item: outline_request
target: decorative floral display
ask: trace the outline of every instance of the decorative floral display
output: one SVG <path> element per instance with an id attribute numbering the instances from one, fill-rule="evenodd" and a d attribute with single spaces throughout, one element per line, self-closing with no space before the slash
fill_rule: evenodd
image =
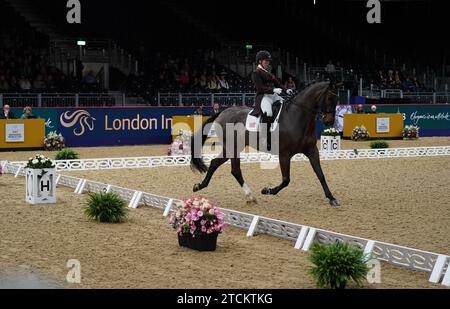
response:
<path id="1" fill-rule="evenodd" d="M 362 125 L 363 126 L 358 126 L 353 129 L 351 139 L 355 141 L 366 140 L 368 140 L 370 137 L 368 131 L 366 127 Z"/>
<path id="2" fill-rule="evenodd" d="M 207 199 L 200 197 L 192 197 L 176 205 L 176 211 L 171 214 L 169 222 L 177 232 L 180 235 L 189 233 L 194 237 L 203 234 L 221 233 L 225 227 L 224 214 L 214 205 L 210 203 Z"/>
<path id="3" fill-rule="evenodd" d="M 62 150 L 65 146 L 64 138 L 61 134 L 57 134 L 57 132 L 56 131 L 52 131 L 48 133 L 48 134 L 44 139 L 44 149 L 47 150 L 51 151 L 58 150 Z"/>
<path id="4" fill-rule="evenodd" d="M 169 156 L 190 155 L 191 153 L 191 144 L 190 146 L 191 140 L 191 135 L 192 135 L 190 131 L 186 131 L 180 130 L 180 132 L 171 145 L 168 150 L 168 154 Z"/>
<path id="5" fill-rule="evenodd" d="M 419 127 L 411 125 L 409 126 L 405 126 L 405 127 L 402 132 L 403 138 L 410 138 L 412 139 L 419 138 Z"/>
<path id="6" fill-rule="evenodd" d="M 334 128 L 327 128 L 329 129 L 325 129 L 322 133 L 322 136 L 338 136 L 340 135 L 338 131 Z"/>
<path id="7" fill-rule="evenodd" d="M 35 169 L 55 168 L 54 162 L 48 158 L 42 155 L 36 155 L 35 157 L 29 158 L 28 162 L 27 163 L 26 168 Z"/>

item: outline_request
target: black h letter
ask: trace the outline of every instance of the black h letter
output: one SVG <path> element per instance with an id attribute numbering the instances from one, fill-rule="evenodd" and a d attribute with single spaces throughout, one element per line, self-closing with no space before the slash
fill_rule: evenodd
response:
<path id="1" fill-rule="evenodd" d="M 41 180 L 41 191 L 43 191 L 45 187 L 47 190 L 45 191 L 50 191 L 50 182 L 51 181 L 47 180 L 47 184 L 45 186 Z"/>

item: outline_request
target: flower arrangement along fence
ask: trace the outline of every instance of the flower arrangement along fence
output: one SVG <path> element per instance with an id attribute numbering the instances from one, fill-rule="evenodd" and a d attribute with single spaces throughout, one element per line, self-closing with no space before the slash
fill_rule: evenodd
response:
<path id="1" fill-rule="evenodd" d="M 405 126 L 402 132 L 402 135 L 404 139 L 415 139 L 419 138 L 419 128 L 420 127 L 411 125 L 409 126 Z"/>
<path id="2" fill-rule="evenodd" d="M 171 214 L 169 222 L 178 233 L 180 246 L 184 246 L 201 251 L 213 251 L 216 247 L 216 241 L 218 234 L 223 232 L 225 224 L 224 220 L 225 216 L 218 208 L 203 197 L 192 197 L 176 205 L 176 211 Z"/>
<path id="3" fill-rule="evenodd" d="M 363 126 L 358 126 L 353 129 L 351 139 L 355 141 L 366 140 L 368 140 L 370 137 L 368 131 L 366 127 L 362 125 Z"/>
<path id="4" fill-rule="evenodd" d="M 191 153 L 191 147 L 190 143 L 191 139 L 191 132 L 181 130 L 179 134 L 175 139 L 171 145 L 168 150 L 168 154 L 169 156 L 190 155 Z"/>
<path id="5" fill-rule="evenodd" d="M 64 138 L 61 134 L 60 132 L 58 135 L 56 131 L 50 131 L 44 139 L 44 149 L 47 150 L 52 151 L 57 150 L 61 150 L 65 147 L 65 143 Z"/>

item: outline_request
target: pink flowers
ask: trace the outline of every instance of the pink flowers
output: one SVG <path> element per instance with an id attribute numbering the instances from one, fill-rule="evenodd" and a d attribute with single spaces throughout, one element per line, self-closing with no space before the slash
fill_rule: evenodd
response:
<path id="1" fill-rule="evenodd" d="M 184 233 L 190 233 L 194 236 L 203 233 L 209 234 L 214 233 L 221 233 L 225 226 L 224 218 L 225 218 L 224 214 L 219 209 L 219 208 L 212 204 L 207 199 L 200 197 L 192 197 L 176 205 L 176 211 L 172 212 L 168 222 L 175 228 L 180 235 Z"/>

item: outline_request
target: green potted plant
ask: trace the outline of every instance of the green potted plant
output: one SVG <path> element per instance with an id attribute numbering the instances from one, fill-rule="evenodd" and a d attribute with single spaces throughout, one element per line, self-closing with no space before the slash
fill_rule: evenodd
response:
<path id="1" fill-rule="evenodd" d="M 200 251 L 213 251 L 216 249 L 217 237 L 219 233 L 222 233 L 225 226 L 224 219 L 224 215 L 218 208 L 203 197 L 192 197 L 176 205 L 176 211 L 171 214 L 169 221 L 173 228 L 177 230 L 179 245 Z"/>
<path id="2" fill-rule="evenodd" d="M 31 204 L 56 203 L 56 171 L 54 162 L 45 156 L 39 154 L 34 157 L 29 158 L 25 167 L 25 177 L 26 201 Z"/>
<path id="3" fill-rule="evenodd" d="M 79 159 L 79 154 L 76 152 L 70 149 L 66 149 L 59 151 L 55 156 L 55 160 L 74 160 Z"/>
<path id="4" fill-rule="evenodd" d="M 125 200 L 121 198 L 118 194 L 111 192 L 106 193 L 102 192 L 96 193 L 90 193 L 87 201 L 87 205 L 84 212 L 89 219 L 94 220 L 99 222 L 114 223 L 118 223 L 123 222 L 126 220 L 128 213 L 127 204 Z"/>
<path id="5" fill-rule="evenodd" d="M 362 250 L 347 243 L 341 241 L 337 241 L 329 245 L 322 245 L 317 242 L 314 242 L 311 248 L 311 254 L 310 259 L 314 266 L 314 267 L 310 269 L 310 273 L 317 282 L 317 286 L 322 288 L 343 289 L 346 287 L 349 281 L 353 281 L 360 285 L 363 279 L 365 279 L 369 270 L 367 263 L 368 257 L 364 254 Z"/>

